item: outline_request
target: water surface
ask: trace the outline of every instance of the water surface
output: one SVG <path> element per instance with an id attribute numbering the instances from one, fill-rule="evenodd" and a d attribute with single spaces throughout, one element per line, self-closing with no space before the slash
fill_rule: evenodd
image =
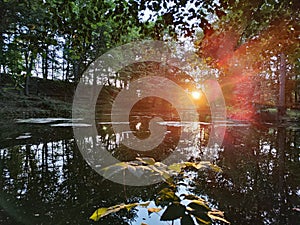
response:
<path id="1" fill-rule="evenodd" d="M 160 222 L 158 215 L 153 214 L 149 217 L 146 209 L 142 208 L 105 217 L 98 222 L 93 222 L 89 218 L 95 209 L 125 202 L 140 202 L 151 201 L 151 206 L 155 207 L 153 200 L 158 192 L 166 185 L 161 183 L 143 187 L 124 186 L 104 179 L 89 166 L 83 158 L 74 140 L 71 124 L 74 123 L 81 127 L 90 125 L 82 121 L 74 121 L 63 118 L 38 119 L 18 121 L 12 124 L 2 126 L 0 144 L 0 169 L 1 173 L 0 182 L 1 187 L 0 204 L 0 225 L 16 224 L 130 224 L 139 225 L 143 222 L 149 224 L 171 224 L 166 222 Z M 195 140 L 190 140 L 190 160 L 199 159 L 212 161 L 222 168 L 223 173 L 201 172 L 194 177 L 196 183 L 192 186 L 179 187 L 179 192 L 189 192 L 206 198 L 212 206 L 225 212 L 226 219 L 233 224 L 299 224 L 300 218 L 300 169 L 299 165 L 300 154 L 300 129 L 295 125 L 283 126 L 255 125 L 240 123 L 228 123 L 224 141 L 222 146 L 217 146 L 213 149 L 206 147 L 211 128 L 209 123 L 199 123 Z M 129 160 L 137 156 L 137 153 L 119 144 L 118 138 L 126 138 L 126 131 L 122 134 L 114 134 L 111 128 L 112 124 L 100 121 L 97 126 L 99 137 L 107 146 L 112 155 L 123 160 Z M 186 125 L 173 121 L 160 123 L 168 127 L 164 143 L 148 154 L 158 160 L 169 155 L 178 141 L 178 132 Z M 141 138 L 147 137 L 147 128 L 142 129 L 137 120 L 131 127 L 131 131 Z"/>

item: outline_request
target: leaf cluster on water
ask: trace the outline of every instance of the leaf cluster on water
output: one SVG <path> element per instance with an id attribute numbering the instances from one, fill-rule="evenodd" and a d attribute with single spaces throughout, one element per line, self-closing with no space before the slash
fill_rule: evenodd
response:
<path id="1" fill-rule="evenodd" d="M 151 202 L 142 203 L 134 202 L 136 203 L 114 205 L 106 208 L 98 208 L 89 219 L 96 221 L 106 216 L 124 209 L 130 210 L 138 206 L 147 207 L 149 215 L 155 213 L 159 215 L 161 221 L 173 221 L 179 219 L 182 225 L 210 224 L 214 221 L 221 221 L 226 223 L 230 223 L 224 218 L 223 212 L 219 210 L 211 208 L 208 202 L 198 196 L 191 194 L 184 194 L 178 195 L 176 190 L 180 185 L 184 185 L 181 178 L 189 178 L 187 171 L 194 170 L 198 171 L 208 169 L 218 173 L 222 170 L 217 166 L 209 162 L 184 162 L 171 164 L 169 166 L 161 162 L 157 162 L 152 158 L 136 158 L 136 161 L 125 162 L 121 162 L 110 166 L 103 169 L 106 178 L 121 172 L 128 171 L 139 177 L 143 175 L 144 171 L 150 172 L 157 176 L 161 176 L 163 181 L 165 181 L 168 187 L 164 188 L 157 193 L 155 200 L 156 207 L 148 207 Z M 163 210 L 162 214 L 159 213 Z"/>

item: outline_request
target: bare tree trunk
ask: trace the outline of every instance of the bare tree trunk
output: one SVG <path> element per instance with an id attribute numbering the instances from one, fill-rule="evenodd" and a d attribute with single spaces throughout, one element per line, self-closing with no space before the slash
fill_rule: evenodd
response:
<path id="1" fill-rule="evenodd" d="M 52 75 L 51 73 L 52 80 L 54 80 L 54 75 L 55 67 L 54 69 L 55 65 L 55 62 L 54 64 L 55 58 L 55 50 L 53 49 L 51 53 L 51 58 L 52 62 L 51 65 L 51 71 Z"/>
<path id="2" fill-rule="evenodd" d="M 28 74 L 26 74 L 25 83 L 25 88 L 24 93 L 27 97 L 29 94 L 29 85 L 30 75 Z"/>
<path id="3" fill-rule="evenodd" d="M 67 66 L 66 70 L 65 81 L 69 81 L 69 78 L 70 74 L 69 76 L 70 71 L 69 73 L 70 69 L 70 63 L 68 58 L 67 62 Z"/>
<path id="4" fill-rule="evenodd" d="M 43 61 L 42 65 L 43 69 L 42 67 L 43 75 L 43 79 L 45 79 L 45 81 L 48 77 L 48 46 L 45 46 L 45 52 L 46 50 L 45 55 L 45 57 L 42 57 L 42 61 Z"/>
<path id="5" fill-rule="evenodd" d="M 25 79 L 25 85 L 24 94 L 28 96 L 29 94 L 29 84 L 31 73 L 33 66 L 33 59 L 34 61 L 33 55 L 29 53 L 25 53 L 26 72 Z"/>
<path id="6" fill-rule="evenodd" d="M 294 85 L 296 85 L 294 89 L 295 94 L 295 98 L 293 104 L 293 106 L 297 106 L 298 104 L 298 84 L 297 83 Z M 295 77 L 296 82 L 298 79 L 298 76 L 296 72 Z"/>
<path id="7" fill-rule="evenodd" d="M 286 59 L 284 53 L 281 53 L 280 56 L 280 62 L 279 87 L 279 94 L 278 111 L 278 119 L 281 120 L 282 120 L 282 118 L 285 114 L 286 113 L 285 100 L 285 94 L 286 76 Z"/>

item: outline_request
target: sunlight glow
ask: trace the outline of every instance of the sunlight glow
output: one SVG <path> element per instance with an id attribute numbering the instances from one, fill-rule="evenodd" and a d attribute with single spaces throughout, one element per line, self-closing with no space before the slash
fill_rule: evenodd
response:
<path id="1" fill-rule="evenodd" d="M 201 93 L 197 91 L 193 91 L 191 94 L 193 98 L 197 100 L 198 99 L 200 99 L 201 95 Z"/>

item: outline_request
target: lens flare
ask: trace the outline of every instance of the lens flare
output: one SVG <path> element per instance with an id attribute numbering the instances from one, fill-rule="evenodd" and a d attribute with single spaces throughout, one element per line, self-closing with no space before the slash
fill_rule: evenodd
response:
<path id="1" fill-rule="evenodd" d="M 197 100 L 198 99 L 200 99 L 201 95 L 202 94 L 198 91 L 193 91 L 191 94 L 192 97 Z"/>

